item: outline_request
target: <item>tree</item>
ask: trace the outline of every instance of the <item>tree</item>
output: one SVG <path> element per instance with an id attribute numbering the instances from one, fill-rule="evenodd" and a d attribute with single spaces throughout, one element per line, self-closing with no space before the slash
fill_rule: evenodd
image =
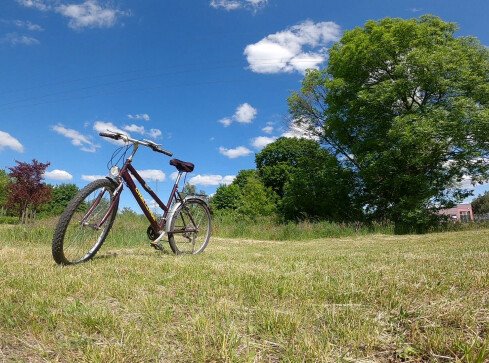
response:
<path id="1" fill-rule="evenodd" d="M 240 170 L 230 185 L 221 185 L 217 188 L 216 192 L 211 199 L 211 204 L 213 209 L 220 210 L 236 210 L 240 205 L 242 192 L 250 177 L 256 177 L 256 170 L 252 169 L 243 169 L 245 170 Z"/>
<path id="2" fill-rule="evenodd" d="M 238 209 L 237 210 L 240 214 L 251 217 L 260 216 L 267 216 L 273 214 L 276 209 L 276 195 L 270 188 L 266 188 L 258 178 L 254 176 L 250 176 L 244 186 L 242 191 Z"/>
<path id="3" fill-rule="evenodd" d="M 471 193 L 457 186 L 465 174 L 477 182 L 488 178 L 489 164 L 484 161 L 488 158 L 489 124 L 489 51 L 472 37 L 455 37 L 456 24 L 444 22 L 435 16 L 423 16 L 418 19 L 405 20 L 388 18 L 378 21 L 368 21 L 364 27 L 346 31 L 341 39 L 330 49 L 328 67 L 323 70 L 309 70 L 303 80 L 301 90 L 292 94 L 288 99 L 290 112 L 296 122 L 317 135 L 329 150 L 354 171 L 365 210 L 371 218 L 394 220 L 398 233 L 407 228 L 421 229 L 436 218 L 435 210 L 452 205 Z"/>
<path id="4" fill-rule="evenodd" d="M 10 179 L 5 170 L 1 169 L 0 170 L 0 215 L 5 214 L 6 212 L 5 208 L 7 203 L 8 197 L 8 185 L 10 181 Z"/>
<path id="5" fill-rule="evenodd" d="M 18 165 L 9 169 L 10 171 L 9 176 L 12 180 L 8 187 L 9 194 L 8 199 L 7 206 L 14 209 L 18 214 L 22 223 L 26 223 L 28 219 L 33 219 L 35 214 L 36 208 L 40 205 L 47 202 L 51 199 L 51 193 L 50 189 L 46 184 L 42 182 L 44 172 L 51 163 L 41 163 L 33 158 L 32 164 L 16 161 Z"/>
<path id="6" fill-rule="evenodd" d="M 353 195 L 355 181 L 351 171 L 341 166 L 337 159 L 326 150 L 318 147 L 314 158 L 305 157 L 298 159 L 297 167 L 290 172 L 289 178 L 284 187 L 284 195 L 278 206 L 280 214 L 287 220 L 314 219 L 324 219 L 337 222 L 360 220 L 362 215 L 361 209 L 355 202 Z"/>
<path id="7" fill-rule="evenodd" d="M 74 184 L 66 184 L 65 183 L 58 185 L 54 186 L 52 185 L 48 185 L 51 191 L 51 199 L 43 208 L 43 214 L 48 215 L 61 215 L 69 203 L 76 195 L 79 192 L 79 188 Z"/>
<path id="8" fill-rule="evenodd" d="M 309 158 L 314 159 L 318 152 L 319 148 L 319 144 L 313 140 L 281 137 L 274 142 L 266 146 L 261 152 L 256 154 L 255 161 L 259 177 L 265 186 L 270 188 L 281 198 L 283 197 L 285 184 L 289 181 L 291 173 L 297 168 L 300 160 Z"/>
<path id="9" fill-rule="evenodd" d="M 485 214 L 489 213 L 489 191 L 486 191 L 483 195 L 479 195 L 473 200 L 471 204 L 472 204 L 473 213 L 476 214 Z"/>
<path id="10" fill-rule="evenodd" d="M 217 189 L 214 195 L 211 199 L 211 204 L 213 209 L 220 210 L 228 209 L 233 210 L 238 209 L 241 196 L 241 191 L 240 187 L 236 184 L 233 183 L 229 185 L 220 185 Z"/>

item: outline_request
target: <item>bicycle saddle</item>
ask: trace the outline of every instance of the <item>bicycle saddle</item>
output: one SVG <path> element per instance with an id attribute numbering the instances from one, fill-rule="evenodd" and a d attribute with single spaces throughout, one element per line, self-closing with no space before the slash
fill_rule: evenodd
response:
<path id="1" fill-rule="evenodd" d="M 185 162 L 178 159 L 171 159 L 170 161 L 170 165 L 174 166 L 178 169 L 177 170 L 185 172 L 192 172 L 194 169 L 194 164 L 189 162 Z"/>

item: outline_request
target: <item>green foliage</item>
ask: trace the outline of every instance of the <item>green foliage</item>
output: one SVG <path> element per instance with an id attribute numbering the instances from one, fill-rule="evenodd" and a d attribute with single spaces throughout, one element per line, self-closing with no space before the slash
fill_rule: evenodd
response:
<path id="1" fill-rule="evenodd" d="M 66 184 L 65 183 L 58 185 L 54 186 L 52 185 L 48 185 L 51 191 L 51 200 L 46 204 L 42 206 L 42 210 L 40 214 L 43 216 L 56 216 L 61 215 L 64 210 L 71 200 L 75 197 L 79 190 L 79 188 L 74 184 Z"/>
<path id="2" fill-rule="evenodd" d="M 5 207 L 7 203 L 8 197 L 8 191 L 7 189 L 10 179 L 8 175 L 5 170 L 1 169 L 0 170 L 0 207 Z"/>
<path id="3" fill-rule="evenodd" d="M 216 192 L 209 202 L 214 210 L 235 210 L 241 205 L 242 192 L 249 179 L 256 177 L 256 170 L 252 169 L 247 169 L 243 170 L 240 170 L 238 174 L 230 185 L 221 185 L 217 188 Z"/>
<path id="4" fill-rule="evenodd" d="M 233 183 L 229 185 L 220 185 L 217 189 L 215 194 L 212 198 L 210 202 L 213 210 L 218 210 L 229 209 L 234 210 L 238 208 L 241 196 L 241 188 L 236 184 Z"/>
<path id="5" fill-rule="evenodd" d="M 0 225 L 3 224 L 17 224 L 19 221 L 18 217 L 6 216 L 1 216 L 0 214 Z"/>
<path id="6" fill-rule="evenodd" d="M 319 146 L 317 142 L 311 140 L 294 138 L 289 138 L 281 137 L 274 142 L 266 146 L 261 152 L 256 154 L 255 161 L 259 176 L 265 186 L 271 188 L 281 199 L 284 195 L 285 184 L 290 180 L 291 175 L 299 165 L 301 160 L 310 159 L 314 159 L 319 152 Z"/>
<path id="7" fill-rule="evenodd" d="M 485 214 L 489 213 L 489 191 L 486 191 L 483 195 L 479 195 L 473 200 L 471 204 L 472 204 L 473 213 L 476 214 Z"/>
<path id="8" fill-rule="evenodd" d="M 200 195 L 204 196 L 206 195 L 205 191 L 201 190 L 197 193 L 196 186 L 189 183 L 186 183 L 183 188 L 181 193 L 183 197 L 190 195 Z"/>
<path id="9" fill-rule="evenodd" d="M 489 50 L 472 37 L 455 37 L 456 24 L 444 22 L 435 16 L 423 16 L 418 19 L 407 20 L 386 18 L 379 21 L 368 21 L 364 27 L 346 31 L 341 40 L 331 48 L 328 66 L 326 70 L 311 70 L 306 73 L 301 90 L 288 98 L 290 111 L 295 120 L 320 136 L 322 142 L 352 168 L 359 183 L 358 188 L 361 201 L 370 217 L 378 220 L 389 219 L 400 225 L 421 230 L 435 219 L 436 206 L 448 206 L 471 194 L 456 185 L 466 174 L 478 181 L 488 178 L 489 170 L 487 144 L 489 140 Z"/>
<path id="10" fill-rule="evenodd" d="M 314 158 L 306 157 L 298 159 L 297 167 L 290 172 L 288 180 L 284 188 L 284 196 L 279 204 L 279 209 L 282 216 L 287 220 L 310 219 L 323 219 L 336 222 L 361 220 L 362 211 L 355 205 L 351 194 L 354 189 L 354 180 L 352 172 L 342 167 L 338 161 L 324 149 L 320 149 L 318 145 Z"/>
<path id="11" fill-rule="evenodd" d="M 265 187 L 261 181 L 257 178 L 252 176 L 247 179 L 247 182 L 244 186 L 242 191 L 238 209 L 237 210 L 240 214 L 251 217 L 258 216 L 265 216 L 273 214 L 276 209 L 276 196 L 272 189 Z"/>

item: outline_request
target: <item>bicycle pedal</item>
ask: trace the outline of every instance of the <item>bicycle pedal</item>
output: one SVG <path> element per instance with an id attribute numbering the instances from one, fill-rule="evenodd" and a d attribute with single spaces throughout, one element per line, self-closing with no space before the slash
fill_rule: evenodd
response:
<path id="1" fill-rule="evenodd" d="M 156 250 L 162 251 L 164 250 L 163 246 L 159 243 L 150 243 L 150 246 L 154 248 Z"/>

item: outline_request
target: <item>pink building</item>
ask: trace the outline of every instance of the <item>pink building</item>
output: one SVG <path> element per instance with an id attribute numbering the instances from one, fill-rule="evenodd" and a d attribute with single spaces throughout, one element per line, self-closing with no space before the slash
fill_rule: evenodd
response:
<path id="1" fill-rule="evenodd" d="M 455 221 L 467 222 L 474 221 L 474 218 L 471 204 L 469 203 L 462 203 L 464 204 L 459 204 L 452 208 L 448 209 L 444 209 L 439 211 L 440 214 L 448 215 Z"/>

